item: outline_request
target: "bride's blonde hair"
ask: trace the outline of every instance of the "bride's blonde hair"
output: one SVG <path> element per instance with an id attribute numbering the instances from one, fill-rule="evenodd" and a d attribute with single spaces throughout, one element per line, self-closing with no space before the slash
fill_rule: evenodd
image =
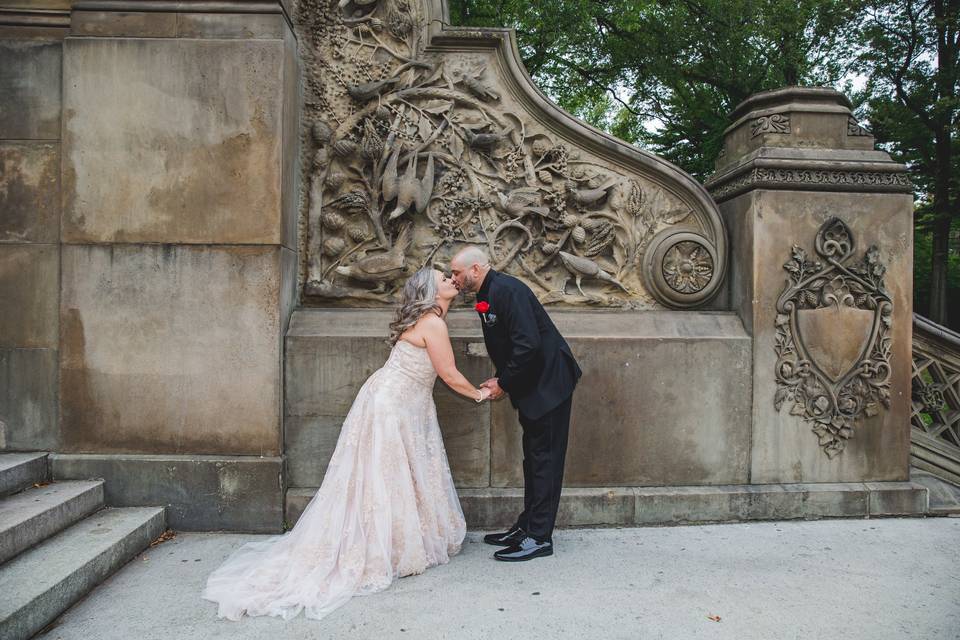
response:
<path id="1" fill-rule="evenodd" d="M 401 301 L 395 313 L 394 319 L 390 326 L 390 336 L 388 341 L 391 346 L 396 344 L 402 334 L 414 325 L 424 314 L 432 312 L 442 317 L 442 309 L 437 302 L 438 291 L 433 267 L 423 267 L 406 281 L 401 296 Z"/>

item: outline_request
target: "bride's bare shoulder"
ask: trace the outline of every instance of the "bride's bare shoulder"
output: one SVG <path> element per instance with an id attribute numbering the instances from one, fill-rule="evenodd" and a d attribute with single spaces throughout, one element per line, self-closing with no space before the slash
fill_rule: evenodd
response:
<path id="1" fill-rule="evenodd" d="M 429 312 L 419 318 L 415 326 L 416 328 L 425 330 L 431 332 L 447 332 L 447 326 L 445 320 L 435 313 Z"/>

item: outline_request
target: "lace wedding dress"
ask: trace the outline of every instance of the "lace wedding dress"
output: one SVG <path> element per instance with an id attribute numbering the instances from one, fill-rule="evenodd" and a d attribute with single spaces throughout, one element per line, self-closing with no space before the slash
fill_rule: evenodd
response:
<path id="1" fill-rule="evenodd" d="M 288 620 L 303 611 L 308 618 L 320 619 L 356 595 L 367 595 L 387 588 L 395 577 L 417 574 L 432 566 L 445 563 L 458 552 L 465 535 L 465 521 L 452 480 L 433 401 L 432 390 L 436 375 L 425 349 L 401 340 L 394 346 L 385 365 L 369 377 L 360 390 L 346 418 L 323 481 L 293 529 L 284 535 L 246 544 L 235 552 L 209 577 L 202 597 L 218 603 L 218 616 L 237 621 L 243 614 L 280 616 Z"/>

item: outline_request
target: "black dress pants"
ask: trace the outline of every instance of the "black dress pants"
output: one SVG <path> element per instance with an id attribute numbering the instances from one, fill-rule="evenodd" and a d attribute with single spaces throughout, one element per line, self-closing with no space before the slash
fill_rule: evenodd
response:
<path id="1" fill-rule="evenodd" d="M 540 541 L 551 541 L 560 499 L 562 485 L 572 403 L 572 396 L 560 405 L 535 421 L 520 413 L 519 417 L 523 430 L 524 510 L 516 522 L 528 535 Z"/>

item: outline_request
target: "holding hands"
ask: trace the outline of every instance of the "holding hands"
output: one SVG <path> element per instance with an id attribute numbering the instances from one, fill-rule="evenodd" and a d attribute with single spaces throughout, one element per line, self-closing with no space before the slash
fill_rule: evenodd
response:
<path id="1" fill-rule="evenodd" d="M 491 378 L 480 384 L 481 391 L 485 390 L 489 392 L 488 397 L 492 400 L 496 400 L 502 397 L 505 393 L 499 385 L 497 378 Z"/>

